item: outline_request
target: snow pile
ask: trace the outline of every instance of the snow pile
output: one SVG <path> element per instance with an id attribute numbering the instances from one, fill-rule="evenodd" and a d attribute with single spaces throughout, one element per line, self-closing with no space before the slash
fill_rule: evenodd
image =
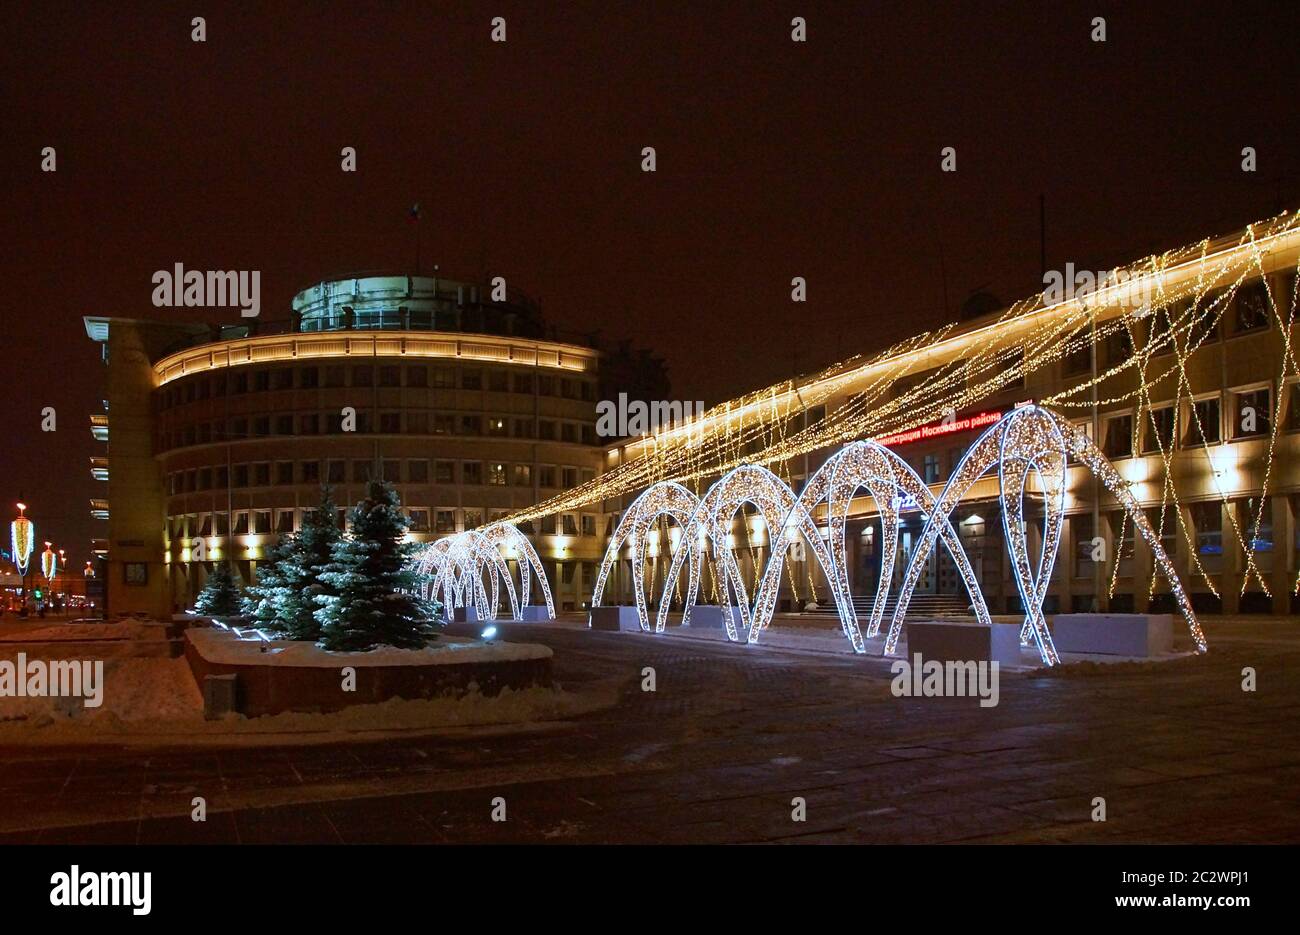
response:
<path id="1" fill-rule="evenodd" d="M 0 642 L 30 642 L 77 641 L 114 639 L 119 640 L 145 638 L 164 638 L 164 627 L 158 624 L 147 624 L 136 621 L 124 621 L 109 623 L 42 623 L 34 626 L 25 621 L 17 626 L 11 626 L 7 620 L 4 627 L 0 627 Z"/>
<path id="2" fill-rule="evenodd" d="M 490 698 L 474 690 L 465 696 L 420 700 L 392 699 L 383 703 L 356 706 L 329 714 L 290 713 L 251 719 L 236 714 L 213 722 L 203 718 L 201 695 L 184 659 L 130 658 L 105 660 L 104 702 L 100 708 L 85 708 L 82 698 L 0 697 L 0 744 L 146 743 L 151 745 L 205 743 L 304 743 L 337 741 L 340 733 L 430 732 L 446 729 L 527 724 L 574 717 L 612 705 L 618 697 L 614 681 L 577 694 L 555 688 L 505 689 Z"/>
<path id="3" fill-rule="evenodd" d="M 238 639 L 233 632 L 217 629 L 190 630 L 188 636 L 205 659 L 213 664 L 292 666 L 320 668 L 439 665 L 508 662 L 550 658 L 553 654 L 547 646 L 524 643 L 492 642 L 442 636 L 422 649 L 405 649 L 383 646 L 367 651 L 339 652 L 324 650 L 309 641 Z"/>

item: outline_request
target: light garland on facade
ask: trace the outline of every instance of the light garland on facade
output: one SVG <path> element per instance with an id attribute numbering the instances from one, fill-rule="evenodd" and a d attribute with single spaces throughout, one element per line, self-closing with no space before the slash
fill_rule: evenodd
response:
<path id="1" fill-rule="evenodd" d="M 856 358 L 834 365 L 808 379 L 782 382 L 712 408 L 695 422 L 644 440 L 644 453 L 582 485 L 506 518 L 517 523 L 627 495 L 667 479 L 694 485 L 743 465 L 783 466 L 789 459 L 856 439 L 904 433 L 956 411 L 964 410 L 1075 353 L 1090 352 L 1124 330 L 1135 352 L 1040 402 L 1063 409 L 1095 409 L 1136 401 L 1138 431 L 1152 412 L 1151 388 L 1167 380 L 1176 382 L 1175 413 L 1194 397 L 1186 363 L 1210 339 L 1243 283 L 1254 274 L 1263 274 L 1268 256 L 1300 245 L 1300 217 L 1290 212 L 1251 226 L 1236 241 L 1203 242 L 1153 256 L 1114 273 L 1116 283 L 1082 297 L 1047 306 L 1040 294 L 1015 304 L 990 325 L 965 333 L 955 324 L 911 338 L 870 359 Z M 1270 593 L 1255 556 L 1279 418 L 1271 419 L 1264 495 L 1245 532 L 1233 509 L 1227 509 L 1229 527 L 1247 556 L 1242 593 L 1253 578 Z M 1199 557 L 1170 469 L 1174 439 L 1158 445 L 1166 469 L 1160 502 L 1162 534 L 1166 507 L 1175 506 L 1176 526 L 1187 541 L 1195 573 L 1217 592 Z M 1297 302 L 1294 290 L 1285 316 L 1267 290 L 1273 317 L 1286 336 L 1282 374 L 1299 374 L 1289 333 Z M 1092 391 L 1126 375 L 1135 378 L 1136 388 L 1091 399 Z M 807 413 L 836 399 L 845 400 L 816 424 L 800 425 Z M 1144 304 L 1131 310 L 1117 307 L 1127 291 L 1140 291 Z M 1146 373 L 1152 357 L 1170 353 L 1173 361 L 1158 374 Z M 947 359 L 931 371 L 924 370 L 930 351 Z M 1205 434 L 1198 431 L 1208 464 L 1213 464 Z M 1218 487 L 1219 499 L 1227 503 L 1231 491 Z M 1191 419 L 1199 428 L 1199 415 L 1191 405 Z M 919 373 L 925 378 L 898 391 Z M 1146 331 L 1146 342 L 1136 340 L 1138 330 Z"/>

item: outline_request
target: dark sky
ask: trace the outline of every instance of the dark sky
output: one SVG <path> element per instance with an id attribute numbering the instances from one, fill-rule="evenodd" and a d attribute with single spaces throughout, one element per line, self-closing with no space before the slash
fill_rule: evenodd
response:
<path id="1" fill-rule="evenodd" d="M 409 203 L 424 204 L 424 267 L 471 278 L 485 266 L 539 299 L 557 327 L 629 337 L 667 357 L 677 397 L 715 401 L 942 324 L 973 289 L 984 287 L 1009 301 L 1039 289 L 1038 197 L 1047 196 L 1048 266 L 1112 264 L 1300 206 L 1295 4 L 1215 3 L 494 3 L 269 3 L 267 14 L 207 0 L 169 11 L 147 4 L 7 4 L 0 14 L 4 303 L 0 308 L 6 423 L 0 439 L 0 516 L 23 491 L 42 538 L 53 537 L 80 566 L 98 526 L 89 519 L 91 437 L 87 426 L 103 373 L 80 320 L 84 314 L 237 321 L 238 311 L 153 310 L 150 277 L 157 268 L 261 269 L 263 316 L 284 319 L 293 292 L 335 272 L 414 265 Z M 789 280 L 807 277 L 809 303 L 791 306 Z M 508 43 L 489 42 L 491 16 L 508 18 Z M 809 42 L 790 42 L 791 16 L 808 19 Z M 58 173 L 39 172 L 41 147 L 57 148 Z M 657 147 L 658 173 L 640 172 L 640 148 Z M 340 172 L 341 147 L 357 147 L 359 172 Z M 957 148 L 958 172 L 939 173 L 941 147 Z M 40 432 L 41 407 L 57 407 L 58 432 Z M 207 43 L 190 41 L 192 15 L 207 17 Z M 1242 147 L 1258 149 L 1259 172 L 1240 171 Z M 1106 17 L 1107 42 L 1090 42 L 1091 18 Z"/>

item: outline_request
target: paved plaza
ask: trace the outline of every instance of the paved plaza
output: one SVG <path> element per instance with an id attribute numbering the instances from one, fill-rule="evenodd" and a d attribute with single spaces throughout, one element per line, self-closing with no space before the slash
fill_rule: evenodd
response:
<path id="1" fill-rule="evenodd" d="M 556 677 L 571 693 L 610 693 L 617 703 L 569 721 L 335 742 L 248 747 L 78 749 L 30 746 L 3 750 L 0 836 L 6 843 L 109 842 L 472 842 L 1300 842 L 1300 621 L 1213 618 L 1206 623 L 1211 653 L 1155 663 L 1090 664 L 1002 674 L 999 705 L 982 709 L 974 698 L 894 698 L 888 660 L 806 648 L 817 641 L 773 630 L 772 645 L 749 647 L 683 636 L 590 632 L 572 623 L 500 626 L 504 638 L 545 643 L 555 650 Z M 207 821 L 190 820 L 195 795 L 207 802 Z M 1257 691 L 1242 691 L 1244 667 L 1256 670 Z M 657 691 L 641 691 L 644 668 L 653 667 Z M 493 801 L 504 799 L 506 821 L 492 821 Z M 1104 798 L 1106 821 L 1092 820 L 1097 797 Z M 805 820 L 793 820 L 799 799 Z"/>

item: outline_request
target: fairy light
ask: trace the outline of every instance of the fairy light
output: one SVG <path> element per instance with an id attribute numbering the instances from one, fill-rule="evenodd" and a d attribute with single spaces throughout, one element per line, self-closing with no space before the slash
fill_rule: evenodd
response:
<path id="1" fill-rule="evenodd" d="M 27 574 L 30 558 L 34 548 L 35 536 L 35 524 L 25 516 L 26 503 L 20 502 L 16 504 L 20 514 L 11 523 L 11 553 L 20 578 Z"/>
<path id="2" fill-rule="evenodd" d="M 52 582 L 57 573 L 58 563 L 58 555 L 53 551 L 51 542 L 46 540 L 45 544 L 46 548 L 41 554 L 41 567 L 42 573 L 48 582 Z"/>
<path id="3" fill-rule="evenodd" d="M 536 575 L 546 604 L 548 618 L 555 619 L 554 602 L 544 567 L 531 541 L 512 524 L 497 522 L 476 530 L 470 530 L 437 540 L 417 552 L 409 564 L 420 578 L 420 594 L 427 599 L 436 599 L 441 591 L 443 604 L 449 611 L 458 607 L 473 607 L 481 619 L 496 619 L 500 611 L 500 589 L 503 584 L 510 602 L 512 619 L 523 620 L 523 608 L 530 605 L 532 576 Z M 507 559 L 514 559 L 518 570 L 519 586 L 517 590 Z M 485 575 L 490 589 L 484 585 Z"/>

